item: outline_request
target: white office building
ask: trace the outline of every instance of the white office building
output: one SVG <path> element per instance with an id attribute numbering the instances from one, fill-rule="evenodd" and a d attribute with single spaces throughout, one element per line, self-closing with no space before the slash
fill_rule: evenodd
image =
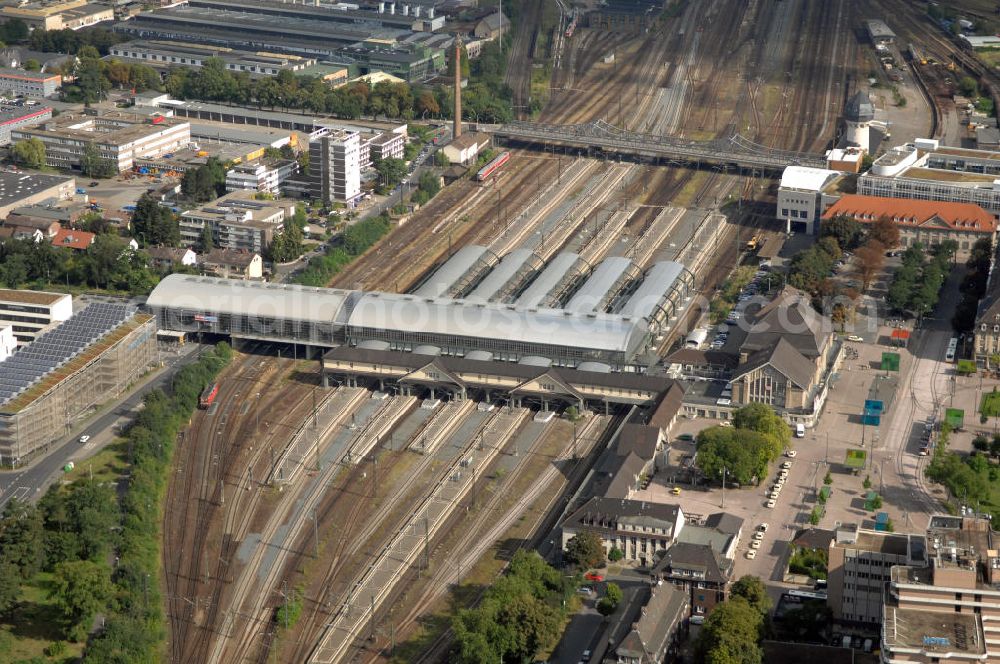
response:
<path id="1" fill-rule="evenodd" d="M 787 166 L 783 172 L 777 195 L 776 217 L 787 223 L 792 231 L 803 231 L 810 234 L 818 233 L 818 222 L 823 210 L 823 195 L 832 191 L 843 174 L 838 171 L 800 166 Z"/>
<path id="2" fill-rule="evenodd" d="M 361 196 L 361 144 L 359 132 L 350 130 L 323 128 L 315 133 L 310 141 L 310 178 L 314 196 L 324 201 L 339 201 L 353 205 Z"/>
<path id="3" fill-rule="evenodd" d="M 31 342 L 41 333 L 60 323 L 69 319 L 72 315 L 72 296 L 67 294 L 25 290 L 0 289 L 0 327 L 10 326 L 18 344 L 23 345 Z"/>
<path id="4" fill-rule="evenodd" d="M 236 165 L 227 172 L 226 179 L 227 192 L 244 191 L 252 191 L 280 195 L 281 187 L 286 180 L 298 172 L 298 161 L 288 159 L 271 162 L 258 161 Z"/>

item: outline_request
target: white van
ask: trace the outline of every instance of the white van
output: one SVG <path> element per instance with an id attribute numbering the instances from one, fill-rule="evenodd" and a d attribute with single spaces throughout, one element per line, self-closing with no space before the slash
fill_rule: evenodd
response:
<path id="1" fill-rule="evenodd" d="M 795 436 L 798 438 L 805 438 L 805 428 L 803 423 L 797 423 L 795 430 Z"/>

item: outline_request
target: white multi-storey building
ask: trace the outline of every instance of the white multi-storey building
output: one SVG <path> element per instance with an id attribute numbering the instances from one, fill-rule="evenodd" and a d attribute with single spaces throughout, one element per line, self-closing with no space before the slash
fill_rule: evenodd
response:
<path id="1" fill-rule="evenodd" d="M 10 325 L 18 343 L 23 345 L 31 342 L 37 335 L 72 317 L 72 296 L 67 294 L 25 290 L 0 289 L 0 326 Z"/>
<path id="2" fill-rule="evenodd" d="M 1000 159 L 995 152 L 942 146 L 937 140 L 918 139 L 913 143 L 894 148 L 876 160 L 870 170 L 858 178 L 857 193 L 861 195 L 952 202 L 975 203 L 995 216 L 1000 214 Z"/>
<path id="3" fill-rule="evenodd" d="M 99 157 L 111 163 L 119 173 L 132 169 L 135 159 L 161 156 L 176 151 L 190 143 L 190 125 L 187 121 L 157 115 L 149 117 L 133 113 L 117 111 L 99 115 L 66 113 L 35 127 L 17 129 L 11 132 L 13 142 L 36 137 L 46 146 L 46 163 L 54 168 L 79 169 L 89 148 L 92 144 Z"/>
<path id="4" fill-rule="evenodd" d="M 298 172 L 298 162 L 294 160 L 282 160 L 268 163 L 258 161 L 236 165 L 226 173 L 226 187 L 228 192 L 243 191 L 254 191 L 279 195 L 283 183 Z"/>
<path id="5" fill-rule="evenodd" d="M 326 128 L 315 133 L 310 141 L 310 178 L 313 189 L 313 195 L 325 201 L 338 201 L 353 204 L 361 197 L 361 153 L 360 136 L 357 131 L 343 130 L 334 130 Z"/>

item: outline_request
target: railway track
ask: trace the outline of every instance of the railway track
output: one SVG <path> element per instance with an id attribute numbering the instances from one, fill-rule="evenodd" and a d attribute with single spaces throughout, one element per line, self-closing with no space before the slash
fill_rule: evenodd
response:
<path id="1" fill-rule="evenodd" d="M 292 360 L 271 362 L 255 356 L 245 356 L 220 379 L 220 396 L 212 410 L 196 415 L 179 448 L 192 450 L 189 454 L 177 456 L 179 467 L 168 489 L 164 544 L 164 571 L 168 600 L 167 610 L 172 630 L 171 649 L 173 661 L 195 661 L 206 648 L 223 600 L 230 561 L 235 552 L 235 532 L 246 527 L 245 522 L 229 515 L 254 502 L 257 498 L 235 490 L 230 490 L 228 511 L 225 504 L 227 490 L 250 487 L 254 472 L 261 478 L 266 473 L 267 454 L 276 439 L 292 428 L 287 422 L 303 418 L 307 411 L 309 386 L 299 383 L 275 385 L 274 377 L 290 367 Z M 237 414 L 234 403 L 241 394 L 261 394 L 253 403 L 262 412 L 280 414 L 274 422 L 265 421 L 264 436 L 256 435 L 258 414 L 249 415 L 247 409 Z M 217 530 L 222 525 L 223 534 L 218 542 L 208 536 Z M 292 409 L 282 404 L 286 399 L 296 404 Z"/>

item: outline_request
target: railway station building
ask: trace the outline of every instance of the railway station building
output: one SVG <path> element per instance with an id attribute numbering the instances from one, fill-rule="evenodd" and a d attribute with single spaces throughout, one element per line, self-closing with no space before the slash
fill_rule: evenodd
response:
<path id="1" fill-rule="evenodd" d="M 555 289 L 564 289 L 562 277 L 552 273 L 532 252 L 514 251 L 500 259 L 484 247 L 470 246 L 458 251 L 411 294 L 353 291 L 274 284 L 260 284 L 186 275 L 170 275 L 160 282 L 146 302 L 162 329 L 175 332 L 230 335 L 235 339 L 257 339 L 304 345 L 311 351 L 341 347 L 484 359 L 530 365 L 575 368 L 586 367 L 605 372 L 638 372 L 644 370 L 650 345 L 674 325 L 689 301 L 694 276 L 679 263 L 657 263 L 644 274 L 624 259 L 609 259 L 595 267 L 575 290 L 568 290 L 547 306 L 523 306 L 517 300 L 538 279 L 545 276 L 543 300 Z M 560 260 L 558 269 L 570 272 L 579 261 L 575 255 Z"/>

